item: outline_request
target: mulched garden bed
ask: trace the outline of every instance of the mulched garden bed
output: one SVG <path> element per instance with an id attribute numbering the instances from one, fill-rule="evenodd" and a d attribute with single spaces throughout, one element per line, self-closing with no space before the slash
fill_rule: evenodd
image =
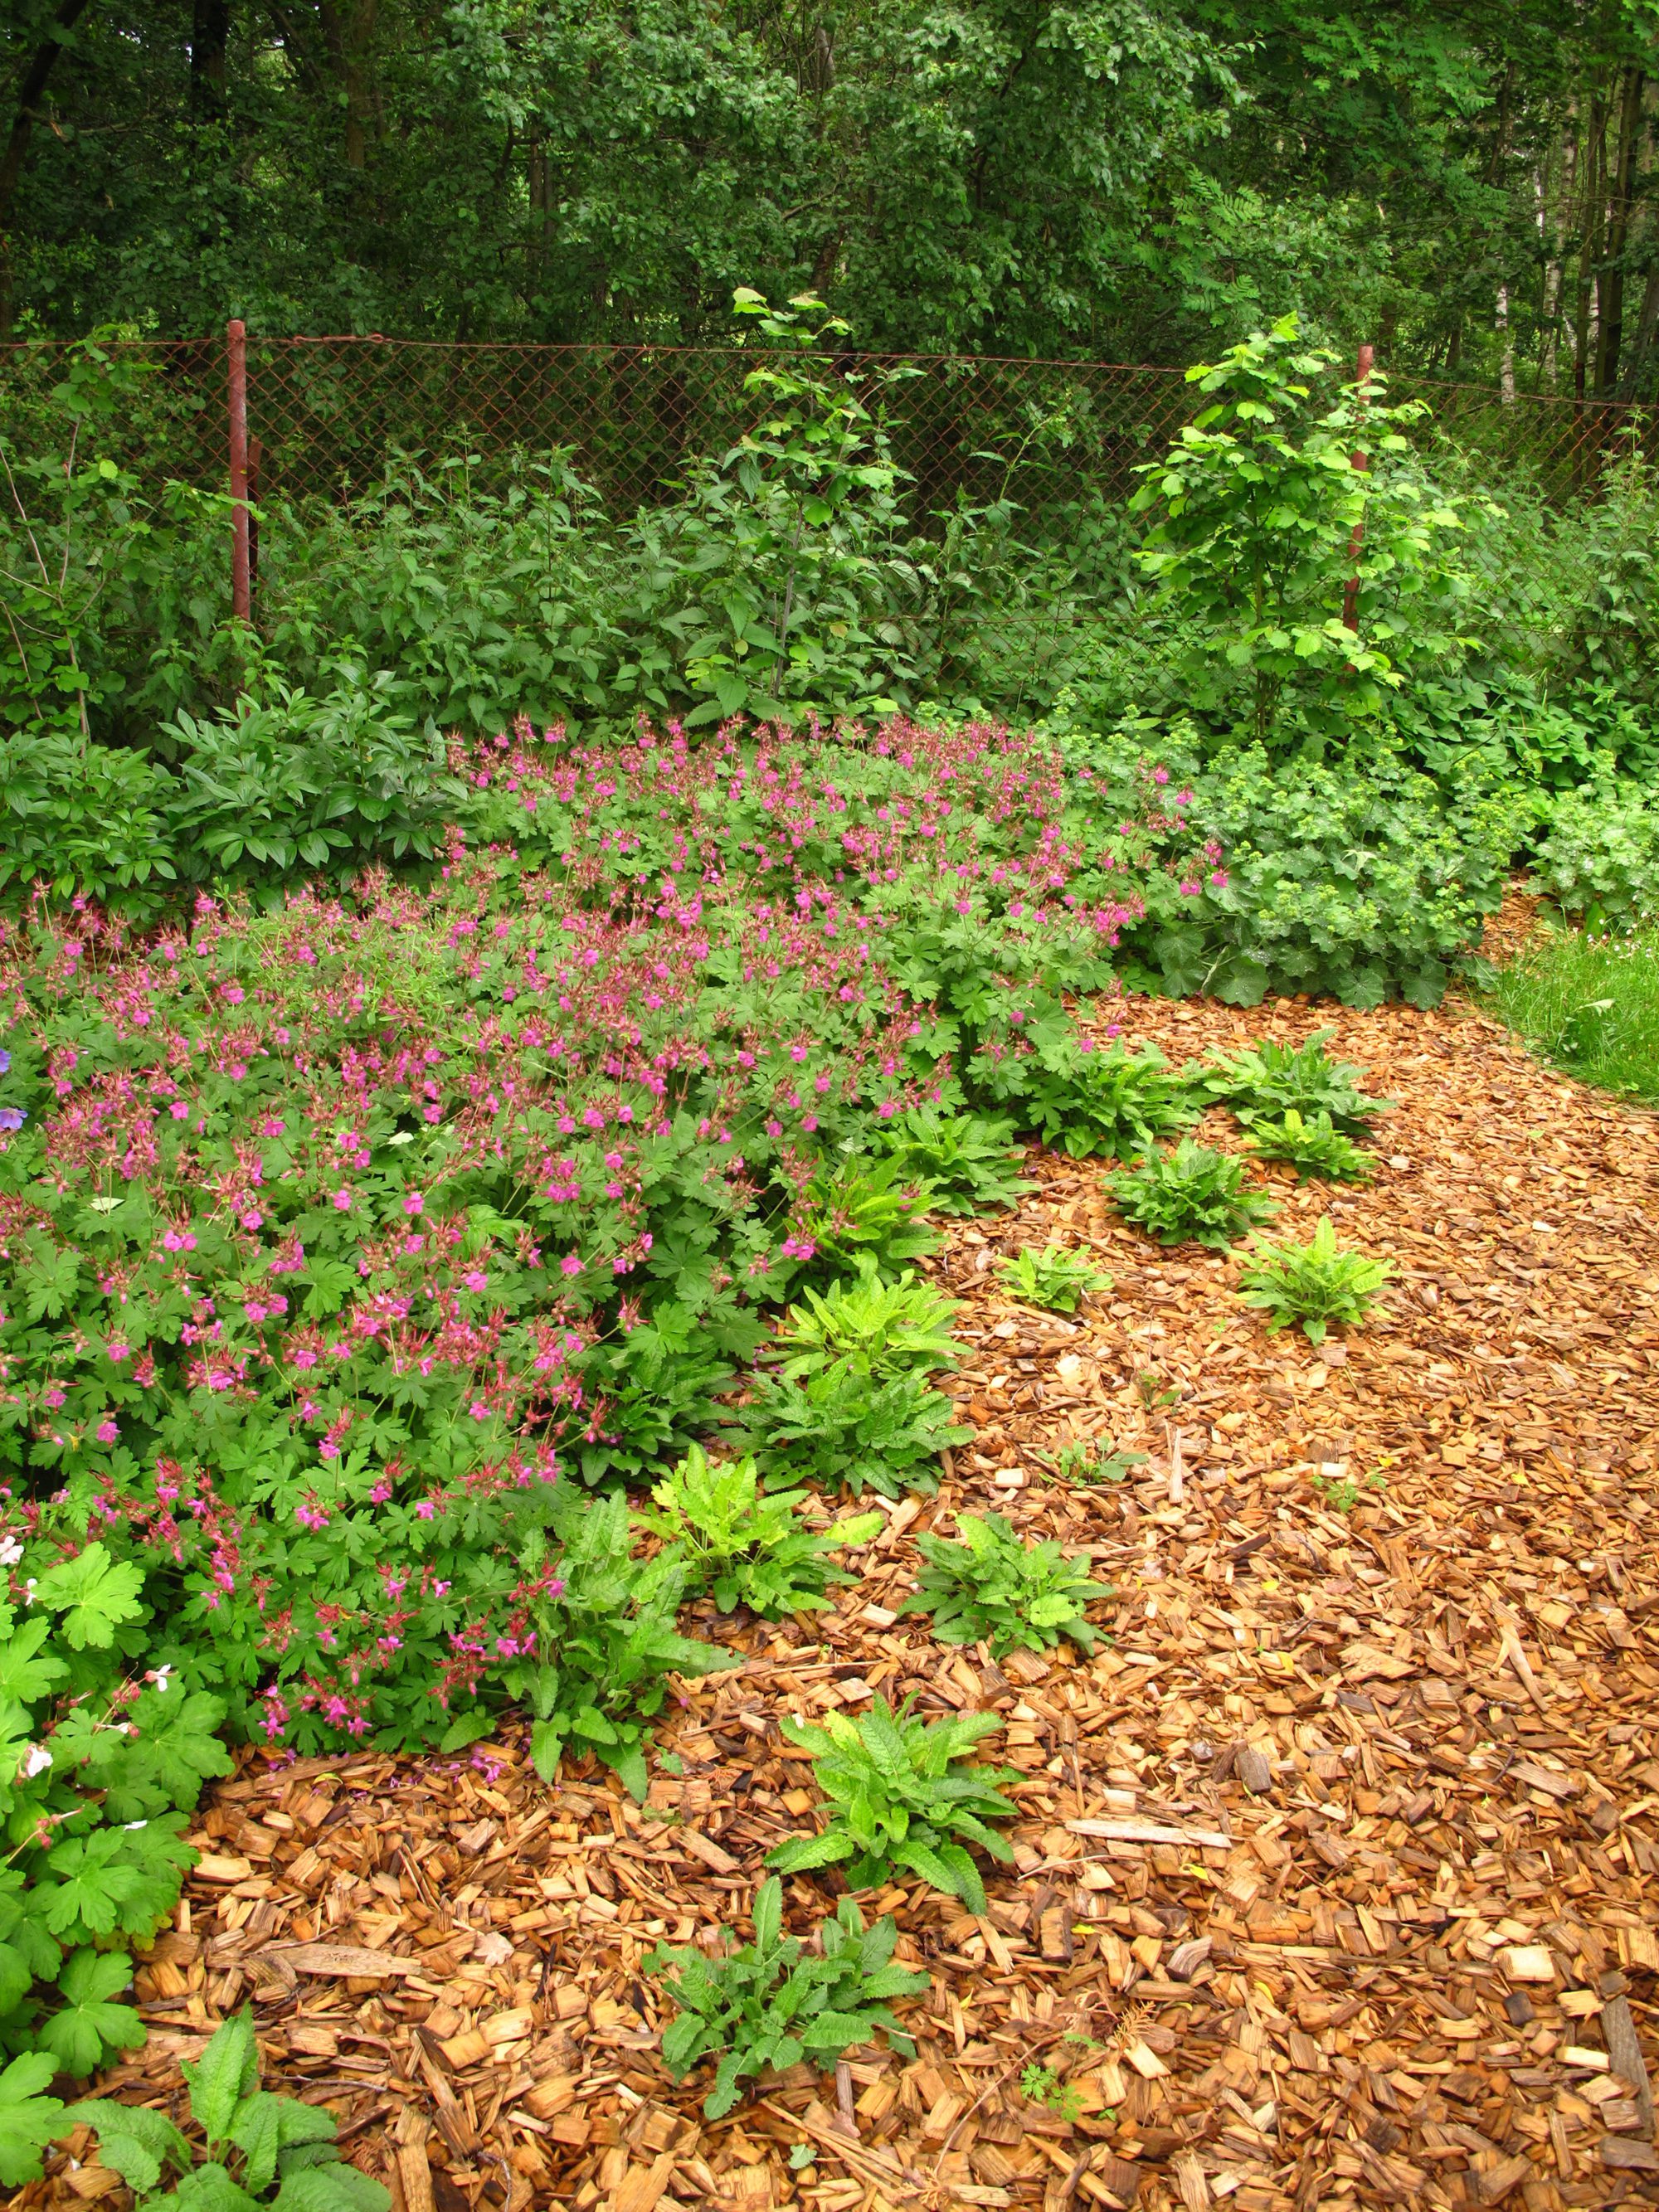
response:
<path id="1" fill-rule="evenodd" d="M 975 1431 L 934 1500 L 905 1499 L 820 1623 L 740 1629 L 742 1669 L 688 1686 L 659 1744 L 683 1764 L 639 1809 L 602 1777 L 544 1788 L 517 1730 L 453 1759 L 249 1759 L 198 1824 L 202 1862 L 137 1980 L 150 2043 L 104 2090 L 161 2102 L 216 2020 L 251 2000 L 274 2085 L 334 2106 L 351 2157 L 386 2179 L 403 2212 L 562 2205 L 580 2212 L 1117 2207 L 1607 2206 L 1659 2202 L 1650 2069 L 1659 2062 L 1659 1694 L 1656 1350 L 1659 1346 L 1659 1121 L 1543 1070 L 1504 1032 L 1454 1001 L 1436 1013 L 1134 1003 L 1127 1030 L 1176 1058 L 1324 1027 L 1398 1109 L 1381 1127 L 1376 1186 L 1335 1190 L 1271 1169 L 1284 1234 L 1331 1212 L 1342 1240 L 1394 1261 L 1384 1310 L 1345 1345 L 1270 1336 L 1231 1293 L 1233 1260 L 1151 1245 L 1116 1218 L 1098 1165 L 1045 1156 L 1018 1216 L 955 1227 L 933 1272 L 962 1297 L 969 1355 L 951 1387 Z M 861 1707 L 875 1692 L 937 1711 L 993 1705 L 1006 1721 L 986 1753 L 1023 1769 L 1016 1869 L 991 1869 L 985 1918 L 915 1885 L 880 1897 L 934 1978 L 914 2062 L 870 2049 L 823 2076 L 797 2068 L 714 2125 L 659 2069 L 647 1952 L 742 1915 L 769 1848 L 811 1813 L 810 1765 L 780 1737 L 781 1715 Z M 935 1645 L 925 1618 L 892 1619 L 914 1572 L 913 1536 L 988 1503 L 1094 1558 L 1117 1592 L 1097 1657 L 1005 1658 Z M 996 1257 L 1048 1234 L 1092 1244 L 1115 1283 L 1076 1323 L 1010 1304 L 994 1285 Z M 1148 1455 L 1126 1483 L 1084 1489 L 1048 1478 L 1036 1454 L 1084 1435 Z M 19 2207 L 115 2198 L 112 2174 L 63 2162 Z M 1033 2060 L 1073 2086 L 1073 2119 L 1019 2094 Z M 793 1884 L 798 1926 L 817 1892 Z"/>

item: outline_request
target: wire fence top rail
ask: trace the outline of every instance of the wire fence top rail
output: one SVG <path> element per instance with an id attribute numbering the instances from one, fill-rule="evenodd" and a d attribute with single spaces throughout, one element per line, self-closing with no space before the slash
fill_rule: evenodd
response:
<path id="1" fill-rule="evenodd" d="M 765 349 L 635 341 L 579 343 L 320 335 L 270 337 L 246 337 L 249 487 L 254 498 L 352 495 L 371 488 L 398 454 L 499 463 L 516 453 L 563 450 L 613 508 L 639 507 L 673 498 L 692 459 L 733 443 L 764 414 L 767 401 L 745 388 Z M 1132 489 L 1134 471 L 1202 408 L 1205 395 L 1180 367 L 978 355 L 837 351 L 809 356 L 823 368 L 878 384 L 881 413 L 919 515 L 1006 492 L 1033 514 L 1089 491 L 1115 498 Z M 1436 426 L 1487 461 L 1530 471 L 1551 496 L 1571 496 L 1594 482 L 1601 457 L 1632 425 L 1651 437 L 1651 416 L 1631 403 L 1452 384 L 1403 372 L 1384 378 L 1389 398 L 1423 398 Z M 227 335 L 192 338 L 117 340 L 101 347 L 114 359 L 149 367 L 118 438 L 118 457 L 143 478 L 223 486 L 229 469 Z M 16 443 L 40 442 L 49 426 L 52 382 L 79 342 L 26 339 L 0 348 L 0 422 Z"/>

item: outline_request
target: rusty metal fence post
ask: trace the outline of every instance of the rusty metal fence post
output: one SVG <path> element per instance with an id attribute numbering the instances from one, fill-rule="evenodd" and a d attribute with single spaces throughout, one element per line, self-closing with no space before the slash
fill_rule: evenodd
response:
<path id="1" fill-rule="evenodd" d="M 1358 563 L 1364 537 L 1364 523 L 1357 521 L 1352 531 L 1349 550 L 1350 575 L 1345 588 L 1343 623 L 1351 634 L 1358 631 Z M 1359 408 L 1363 410 L 1374 361 L 1374 348 L 1369 343 L 1360 345 L 1357 356 L 1356 392 Z M 1369 469 L 1368 454 L 1362 449 L 1352 455 L 1352 466 L 1357 471 L 1364 472 Z"/>
<path id="2" fill-rule="evenodd" d="M 246 331 L 243 321 L 233 318 L 227 326 L 229 485 L 232 505 L 232 611 L 234 620 L 248 624 L 252 620 Z"/>

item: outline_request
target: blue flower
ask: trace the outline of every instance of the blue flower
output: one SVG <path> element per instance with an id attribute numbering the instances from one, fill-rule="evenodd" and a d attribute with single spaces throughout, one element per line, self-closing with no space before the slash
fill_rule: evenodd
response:
<path id="1" fill-rule="evenodd" d="M 0 1132 L 15 1133 L 21 1128 L 27 1117 L 25 1112 L 21 1109 L 8 1107 L 0 1109 Z"/>

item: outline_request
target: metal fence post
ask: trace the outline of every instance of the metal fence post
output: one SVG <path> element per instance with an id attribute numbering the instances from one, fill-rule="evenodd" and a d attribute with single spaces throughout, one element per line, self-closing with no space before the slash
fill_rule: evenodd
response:
<path id="1" fill-rule="evenodd" d="M 233 619 L 246 624 L 252 620 L 248 461 L 246 329 L 242 320 L 232 318 L 227 327 L 229 481 L 233 526 L 232 583 Z"/>
<path id="2" fill-rule="evenodd" d="M 1349 550 L 1350 574 L 1344 592 L 1343 623 L 1350 632 L 1358 632 L 1358 561 L 1364 536 L 1363 523 L 1356 522 L 1352 531 Z M 1358 403 L 1363 411 L 1374 361 L 1374 348 L 1367 343 L 1358 349 L 1356 381 Z M 1362 450 L 1354 452 L 1352 463 L 1355 470 L 1363 472 L 1369 469 L 1368 455 Z"/>

